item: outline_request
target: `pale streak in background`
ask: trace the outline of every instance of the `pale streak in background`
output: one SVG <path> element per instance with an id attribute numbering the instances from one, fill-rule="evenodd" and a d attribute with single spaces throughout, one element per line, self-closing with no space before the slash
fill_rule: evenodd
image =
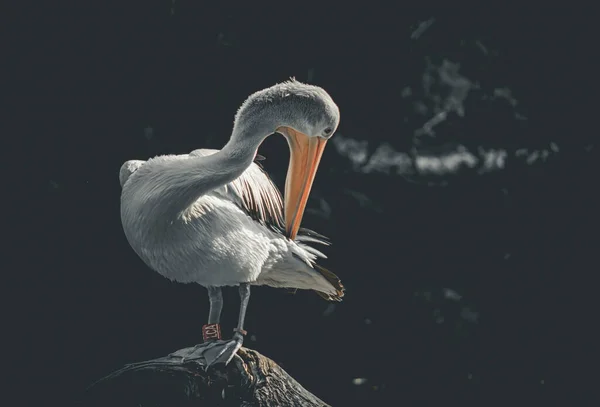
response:
<path id="1" fill-rule="evenodd" d="M 367 141 L 343 136 L 338 132 L 332 143 L 339 154 L 349 159 L 355 171 L 365 173 L 379 173 L 405 175 L 438 176 L 454 174 L 464 169 L 474 171 L 479 174 L 505 169 L 507 158 L 517 158 L 529 165 L 546 161 L 560 151 L 558 145 L 552 141 L 546 146 L 533 150 L 522 148 L 515 151 L 480 147 L 472 149 L 457 143 L 446 151 L 438 154 L 396 151 L 389 143 L 380 144 L 370 156 Z M 467 78 L 460 73 L 460 64 L 444 59 L 438 66 L 426 57 L 421 89 L 404 88 L 400 95 L 404 99 L 411 101 L 414 111 L 425 119 L 410 135 L 398 134 L 398 137 L 412 137 L 413 145 L 417 147 L 423 143 L 422 137 L 436 138 L 436 127 L 442 125 L 452 113 L 461 118 L 467 114 L 464 103 L 469 96 L 485 100 L 502 99 L 514 109 L 514 118 L 521 121 L 528 119 L 516 109 L 519 102 L 508 87 L 498 87 L 485 94 L 478 83 Z M 432 24 L 434 20 L 429 20 L 419 27 L 424 31 Z M 446 144 L 454 140 L 440 140 Z M 478 48 L 485 47 L 478 41 Z"/>
<path id="2" fill-rule="evenodd" d="M 473 169 L 480 174 L 504 169 L 508 157 L 520 158 L 529 165 L 539 162 L 544 162 L 559 152 L 558 146 L 552 142 L 548 147 L 535 150 L 521 149 L 511 152 L 504 149 L 485 149 L 479 146 L 475 152 L 462 145 L 456 146 L 453 150 L 436 155 L 417 155 L 413 156 L 409 153 L 397 151 L 389 143 L 382 143 L 369 157 L 368 150 L 368 142 L 364 140 L 358 140 L 346 137 L 338 133 L 331 141 L 339 154 L 349 159 L 356 171 L 364 173 L 380 173 L 402 175 L 429 175 L 450 175 L 464 168 Z"/>

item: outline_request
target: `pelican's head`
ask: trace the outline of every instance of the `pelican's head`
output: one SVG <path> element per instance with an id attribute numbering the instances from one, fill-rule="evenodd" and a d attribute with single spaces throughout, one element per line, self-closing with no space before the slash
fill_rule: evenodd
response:
<path id="1" fill-rule="evenodd" d="M 290 161 L 286 180 L 284 200 L 284 210 L 287 235 L 292 239 L 296 237 L 320 160 L 327 141 L 337 129 L 340 118 L 339 109 L 327 92 L 319 87 L 301 83 L 292 79 L 255 93 L 246 100 L 236 115 L 236 126 L 242 123 L 247 126 L 256 127 L 258 133 L 279 133 L 286 137 L 290 150 Z"/>

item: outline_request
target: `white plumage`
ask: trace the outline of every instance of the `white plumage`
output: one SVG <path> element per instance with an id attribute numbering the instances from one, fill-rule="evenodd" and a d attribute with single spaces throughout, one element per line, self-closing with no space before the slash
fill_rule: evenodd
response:
<path id="1" fill-rule="evenodd" d="M 205 286 L 228 286 L 246 282 L 252 284 L 315 290 L 335 297 L 339 292 L 323 275 L 314 268 L 317 257 L 326 258 L 324 254 L 301 241 L 328 244 L 322 237 L 301 234 L 293 241 L 283 235 L 282 197 L 277 188 L 265 173 L 256 163 L 252 163 L 238 178 L 227 184 L 220 186 L 201 196 L 191 205 L 172 217 L 165 217 L 161 202 L 169 195 L 168 184 L 157 183 L 154 172 L 160 172 L 162 168 L 182 166 L 182 161 L 200 160 L 219 151 L 210 149 L 197 149 L 188 154 L 161 156 L 146 161 L 134 160 L 126 162 L 121 169 L 122 193 L 122 217 L 126 234 L 135 251 L 147 265 L 169 279 L 183 283 L 195 282 Z"/>

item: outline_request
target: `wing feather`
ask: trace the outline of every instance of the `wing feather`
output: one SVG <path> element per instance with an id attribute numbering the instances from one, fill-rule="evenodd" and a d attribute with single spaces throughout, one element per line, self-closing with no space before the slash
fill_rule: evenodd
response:
<path id="1" fill-rule="evenodd" d="M 276 230 L 283 230 L 284 226 L 283 215 L 282 209 L 283 205 L 282 197 L 278 189 L 264 171 L 257 163 L 253 163 L 240 177 L 214 192 L 221 194 L 225 198 L 235 203 L 255 220 L 264 225 Z M 191 152 L 189 156 L 207 156 L 215 153 L 219 150 L 209 149 L 199 149 Z"/>
<path id="2" fill-rule="evenodd" d="M 232 201 L 256 221 L 269 228 L 275 232 L 285 236 L 285 230 L 283 212 L 283 200 L 279 190 L 259 164 L 254 162 L 239 178 L 215 191 L 225 199 Z M 318 257 L 327 258 L 324 254 L 306 244 L 311 243 L 330 245 L 329 239 L 321 234 L 305 228 L 300 228 L 295 241 L 306 250 Z M 214 154 L 219 150 L 213 149 L 198 149 L 191 152 L 188 156 L 206 156 Z M 261 156 L 261 160 L 265 158 Z"/>
<path id="3" fill-rule="evenodd" d="M 283 213 L 283 200 L 280 192 L 259 164 L 254 162 L 240 177 L 215 191 L 225 199 L 232 201 L 256 221 L 282 235 L 286 237 Z M 326 294 L 317 291 L 317 294 L 330 301 L 341 301 L 345 290 L 339 278 L 332 272 L 316 264 L 315 259 L 311 259 L 295 254 L 298 259 L 305 262 L 323 276 L 336 289 L 336 294 Z M 330 245 L 328 238 L 307 228 L 300 228 L 295 241 L 305 252 L 317 258 L 327 258 L 324 254 L 306 243 L 316 243 L 326 245 Z M 212 149 L 199 149 L 191 152 L 188 156 L 206 156 L 214 154 L 219 150 Z M 265 158 L 260 156 L 259 161 Z"/>

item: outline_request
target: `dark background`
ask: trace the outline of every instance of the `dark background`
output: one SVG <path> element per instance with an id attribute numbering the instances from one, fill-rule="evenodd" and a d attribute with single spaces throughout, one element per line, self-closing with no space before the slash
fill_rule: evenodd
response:
<path id="1" fill-rule="evenodd" d="M 593 273 L 598 270 L 595 216 L 597 204 L 595 112 L 589 94 L 595 77 L 591 19 L 561 11 L 529 12 L 418 12 L 408 9 L 309 7 L 305 2 L 266 10 L 156 0 L 145 4 L 103 3 L 23 8 L 8 16 L 11 24 L 5 27 L 4 123 L 11 126 L 2 137 L 12 165 L 5 178 L 5 200 L 18 201 L 16 210 L 7 214 L 8 226 L 15 226 L 8 249 L 10 274 L 8 320 L 20 346 L 9 354 L 19 366 L 11 376 L 25 405 L 61 405 L 95 380 L 126 363 L 157 357 L 199 342 L 209 305 L 203 287 L 171 283 L 146 267 L 130 248 L 120 227 L 118 170 L 123 161 L 208 147 L 219 148 L 227 141 L 236 109 L 250 93 L 292 77 L 324 87 L 341 107 L 341 124 L 324 155 L 303 223 L 333 239 L 324 265 L 340 275 L 348 291 L 343 303 L 330 305 L 311 293 L 255 287 L 248 310 L 246 345 L 274 359 L 308 389 L 331 405 L 433 405 L 441 402 L 483 406 L 498 400 L 534 404 L 556 400 L 567 380 L 577 384 L 584 375 L 574 351 L 585 349 L 593 322 Z M 288 156 L 285 140 L 272 137 L 260 149 L 267 170 L 282 188 Z M 226 291 L 225 332 L 233 326 L 239 305 L 235 289 Z M 478 159 L 470 166 L 449 166 L 441 159 L 457 152 Z M 428 131 L 427 122 L 444 111 L 447 117 Z M 569 395 L 574 406 L 583 395 L 581 390 Z M 427 173 L 424 162 L 440 164 Z"/>

